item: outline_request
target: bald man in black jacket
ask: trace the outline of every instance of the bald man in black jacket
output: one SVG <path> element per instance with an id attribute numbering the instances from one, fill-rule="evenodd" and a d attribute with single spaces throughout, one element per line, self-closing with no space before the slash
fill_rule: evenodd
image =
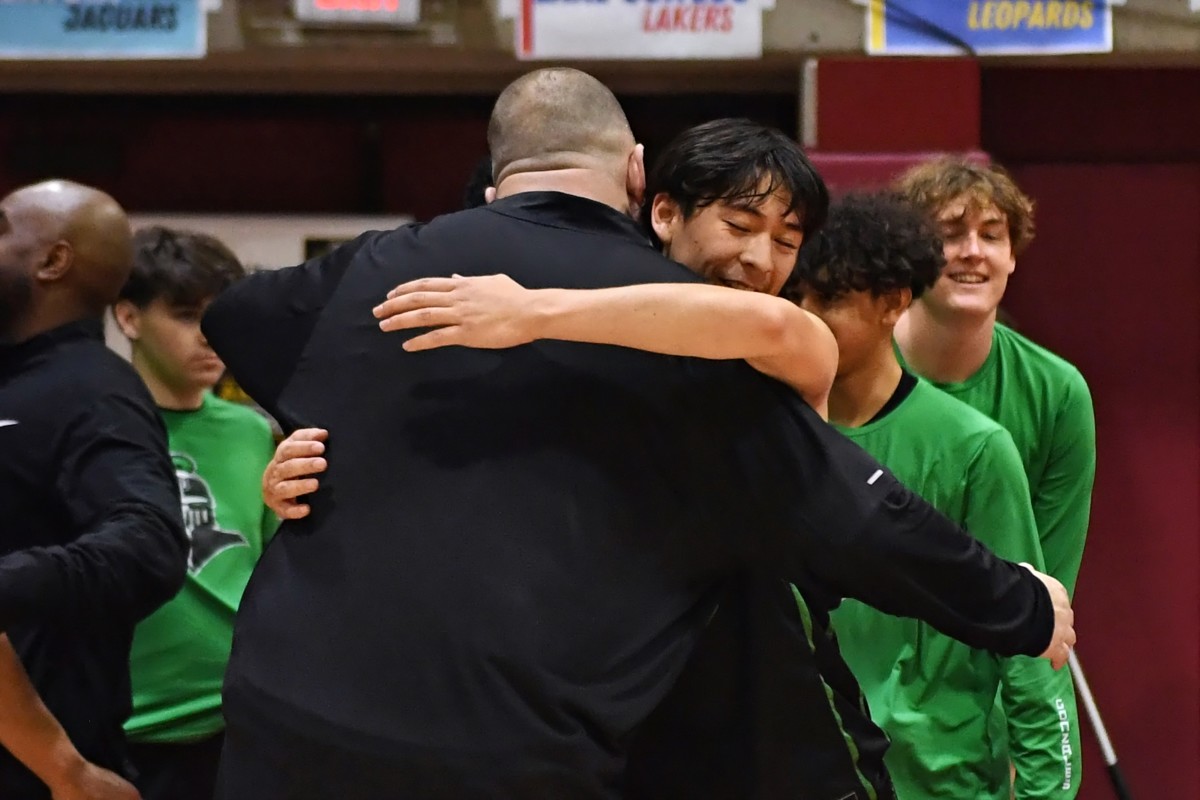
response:
<path id="1" fill-rule="evenodd" d="M 107 194 L 69 181 L 49 181 L 18 189 L 0 200 L 0 531 L 0 798 L 7 800 L 89 799 L 128 800 L 138 797 L 130 779 L 123 728 L 131 707 L 129 656 L 135 624 L 178 592 L 186 573 L 187 542 L 182 525 L 179 489 L 167 451 L 166 433 L 146 387 L 128 363 L 104 346 L 101 318 L 128 276 L 132 263 L 131 231 L 123 209 Z"/>
<path id="2" fill-rule="evenodd" d="M 255 275 L 215 301 L 204 321 L 205 334 L 248 392 L 290 428 L 319 423 L 330 431 L 330 466 L 307 519 L 285 524 L 257 568 L 240 610 L 225 694 L 228 729 L 220 781 L 222 798 L 619 798 L 626 743 L 678 676 L 724 588 L 739 574 L 815 575 L 820 586 L 900 613 L 918 614 L 963 640 L 1004 653 L 1039 654 L 1072 638 L 1068 612 L 1035 575 L 994 557 L 904 488 L 865 454 L 824 436 L 825 425 L 800 399 L 743 364 L 667 357 L 610 347 L 545 341 L 504 351 L 448 350 L 406 355 L 402 335 L 381 333 L 369 311 L 393 286 L 418 277 L 506 272 L 525 286 L 596 287 L 697 279 L 653 250 L 630 217 L 644 188 L 641 152 L 612 93 L 584 73 L 554 68 L 520 78 L 500 96 L 488 131 L 499 197 L 492 205 L 392 231 L 369 233 L 302 267 Z"/>

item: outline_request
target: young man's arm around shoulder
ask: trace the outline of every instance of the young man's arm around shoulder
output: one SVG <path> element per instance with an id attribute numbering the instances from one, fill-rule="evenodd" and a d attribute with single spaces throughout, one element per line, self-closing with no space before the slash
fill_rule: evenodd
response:
<path id="1" fill-rule="evenodd" d="M 823 412 L 837 367 L 837 346 L 832 334 L 821 320 L 786 300 L 766 294 L 698 283 L 643 284 L 597 289 L 525 289 L 506 276 L 429 278 L 398 286 L 375 311 L 385 332 L 430 327 L 436 328 L 404 343 L 410 352 L 452 345 L 502 349 L 544 339 L 616 345 L 665 354 L 714 359 L 743 359 L 762 372 L 791 386 L 810 405 Z"/>

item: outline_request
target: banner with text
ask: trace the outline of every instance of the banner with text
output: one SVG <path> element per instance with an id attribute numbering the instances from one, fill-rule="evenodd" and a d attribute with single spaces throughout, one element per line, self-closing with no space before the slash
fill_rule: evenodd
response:
<path id="1" fill-rule="evenodd" d="M 703 59 L 759 58 L 762 54 L 762 11 L 774 7 L 774 0 L 519 0 L 515 30 L 517 56 L 522 59 Z"/>
<path id="2" fill-rule="evenodd" d="M 868 0 L 866 19 L 867 52 L 873 55 L 1030 55 L 1112 52 L 1112 16 L 1110 0 L 895 0 Z"/>
<path id="3" fill-rule="evenodd" d="M 199 58 L 205 56 L 207 40 L 206 15 L 202 0 L 0 0 L 0 59 L 132 59 Z"/>

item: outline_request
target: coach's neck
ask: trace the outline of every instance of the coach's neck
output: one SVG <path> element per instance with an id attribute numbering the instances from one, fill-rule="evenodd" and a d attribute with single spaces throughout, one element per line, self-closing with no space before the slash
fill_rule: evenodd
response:
<path id="1" fill-rule="evenodd" d="M 544 191 L 560 192 L 593 200 L 609 206 L 626 215 L 635 215 L 640 197 L 634 197 L 627 187 L 616 182 L 611 175 L 585 168 L 564 169 L 518 173 L 502 179 L 496 188 L 496 199 L 527 192 Z"/>

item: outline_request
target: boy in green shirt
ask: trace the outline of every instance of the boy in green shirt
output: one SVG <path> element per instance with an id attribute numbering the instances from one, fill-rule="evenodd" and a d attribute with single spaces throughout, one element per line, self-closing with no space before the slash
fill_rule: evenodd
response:
<path id="1" fill-rule="evenodd" d="M 230 652 L 234 618 L 243 590 L 277 519 L 262 503 L 258 480 L 275 447 L 268 421 L 250 409 L 216 398 L 210 390 L 225 370 L 200 333 L 199 322 L 205 307 L 218 293 L 245 274 L 242 265 L 226 247 L 211 237 L 150 227 L 135 234 L 135 266 L 113 310 L 118 324 L 131 343 L 133 365 L 149 388 L 164 421 L 179 484 L 183 515 L 190 542 L 187 579 L 182 592 L 137 627 L 131 655 L 133 714 L 126 724 L 131 756 L 140 775 L 138 785 L 145 800 L 211 800 L 222 740 L 221 686 Z"/>
<path id="2" fill-rule="evenodd" d="M 895 338 L 903 363 L 916 374 L 1000 423 L 1013 437 L 1030 485 L 1034 515 L 1048 571 L 1073 594 L 1085 544 L 1096 465 L 1094 411 L 1086 381 L 1073 365 L 996 321 L 999 306 L 1019 255 L 1034 237 L 1033 205 L 1003 169 L 945 157 L 915 167 L 900 179 L 900 188 L 910 201 L 934 218 L 943 242 L 947 268 L 927 293 L 914 303 L 896 326 Z"/>
<path id="3" fill-rule="evenodd" d="M 829 396 L 830 420 L 838 429 L 890 468 L 904 483 L 979 538 L 1001 557 L 1042 567 L 1042 555 L 1020 458 L 1009 434 L 999 424 L 904 371 L 894 352 L 891 333 L 904 312 L 937 278 L 944 262 L 937 238 L 921 213 L 896 196 L 851 196 L 833 206 L 827 226 L 806 243 L 787 291 L 804 308 L 822 317 L 839 342 L 839 370 Z M 1009 760 L 1017 767 L 1016 798 L 1074 798 L 1078 784 L 1078 742 L 1070 674 L 1029 658 L 999 658 L 958 643 L 915 620 L 891 617 L 850 600 L 833 614 L 843 654 L 864 689 L 873 719 L 887 731 L 893 743 L 885 759 L 901 800 L 933 797 L 1004 800 L 1011 795 Z M 1008 745 L 989 736 L 998 691 L 1011 728 Z"/>

